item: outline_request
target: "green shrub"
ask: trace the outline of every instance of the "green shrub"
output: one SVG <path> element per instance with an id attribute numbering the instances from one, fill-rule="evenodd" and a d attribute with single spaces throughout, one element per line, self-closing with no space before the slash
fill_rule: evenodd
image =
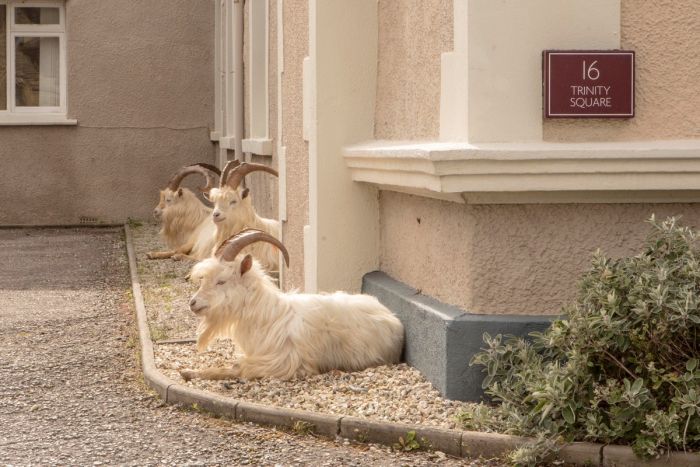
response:
<path id="1" fill-rule="evenodd" d="M 594 256 L 591 269 L 583 276 L 577 301 L 563 310 L 568 319 L 555 321 L 544 333 L 532 333 L 529 342 L 520 338 L 483 335 L 486 346 L 470 363 L 485 366 L 484 389 L 499 404 L 494 407 L 483 406 L 461 416 L 465 428 L 497 431 L 536 437 L 535 443 L 513 453 L 512 458 L 516 463 L 531 464 L 543 459 L 561 441 L 583 440 L 631 445 L 641 457 L 657 457 L 671 449 L 700 450 L 700 252 L 696 232 L 679 225 L 674 217 L 660 223 L 652 217 L 649 221 L 653 227 L 644 251 L 636 256 L 613 260 L 597 252 Z"/>

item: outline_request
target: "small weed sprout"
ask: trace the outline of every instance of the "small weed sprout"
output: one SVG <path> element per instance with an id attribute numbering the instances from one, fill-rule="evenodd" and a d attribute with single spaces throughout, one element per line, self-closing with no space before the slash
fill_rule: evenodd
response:
<path id="1" fill-rule="evenodd" d="M 419 441 L 417 437 L 416 431 L 411 430 L 406 433 L 405 437 L 403 436 L 399 437 L 399 441 L 393 445 L 395 450 L 409 452 L 411 451 L 429 448 L 429 443 L 427 439 L 423 437 Z"/>
<path id="2" fill-rule="evenodd" d="M 139 220 L 129 217 L 127 220 L 127 224 L 128 224 L 130 228 L 138 228 L 143 226 L 143 222 Z"/>
<path id="3" fill-rule="evenodd" d="M 153 324 L 150 326 L 151 336 L 152 341 L 160 341 L 165 340 L 169 338 L 169 334 L 167 330 L 163 327 L 158 325 Z"/>
<path id="4" fill-rule="evenodd" d="M 292 429 L 296 434 L 301 435 L 307 435 L 315 433 L 315 425 L 309 422 L 301 420 L 298 420 L 293 423 Z"/>

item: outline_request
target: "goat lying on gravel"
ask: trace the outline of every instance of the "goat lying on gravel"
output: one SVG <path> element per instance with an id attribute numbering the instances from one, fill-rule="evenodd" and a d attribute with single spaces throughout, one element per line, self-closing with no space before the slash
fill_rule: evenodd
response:
<path id="1" fill-rule="evenodd" d="M 220 175 L 219 169 L 209 164 L 200 163 L 180 168 L 173 176 L 165 189 L 161 190 L 159 203 L 154 210 L 154 217 L 162 222 L 161 237 L 170 250 L 158 252 L 149 252 L 146 256 L 150 259 L 163 259 L 167 258 L 180 259 L 186 257 L 201 259 L 207 258 L 210 254 L 215 228 L 211 218 L 212 209 L 203 204 L 193 192 L 186 188 L 181 188 L 180 184 L 185 177 L 191 174 L 199 174 L 205 177 L 207 185 L 198 189 L 206 195 L 214 186 L 216 182 L 215 177 Z"/>
<path id="2" fill-rule="evenodd" d="M 266 242 L 279 248 L 288 264 L 288 254 L 284 245 L 272 236 L 259 230 L 248 229 L 232 237 L 219 247 L 214 256 L 195 265 L 191 273 L 192 279 L 201 281 L 199 289 L 190 301 L 190 309 L 203 319 L 200 325 L 197 347 L 199 351 L 205 350 L 212 339 L 220 335 L 230 335 L 244 356 L 233 368 L 211 368 L 198 371 L 185 369 L 180 372 L 184 379 L 230 379 L 240 377 L 248 379 L 267 377 L 286 379 L 316 374 L 334 369 L 354 371 L 399 361 L 403 344 L 403 327 L 400 321 L 374 297 L 367 295 L 353 295 L 341 292 L 326 295 L 293 293 L 284 293 L 276 287 L 251 255 L 238 255 L 245 247 L 256 242 Z"/>
<path id="3" fill-rule="evenodd" d="M 263 231 L 277 238 L 280 238 L 280 224 L 278 220 L 263 218 L 257 214 L 252 204 L 249 189 L 245 187 L 239 191 L 239 186 L 244 182 L 245 176 L 254 171 L 263 171 L 278 176 L 277 171 L 262 164 L 246 163 L 231 167 L 227 164 L 220 179 L 220 186 L 211 190 L 208 197 L 214 205 L 212 217 L 216 227 L 212 251 L 231 236 L 245 229 L 251 228 Z M 279 270 L 279 256 L 276 250 L 270 245 L 263 242 L 250 246 L 246 252 L 252 254 L 266 270 L 272 272 Z"/>

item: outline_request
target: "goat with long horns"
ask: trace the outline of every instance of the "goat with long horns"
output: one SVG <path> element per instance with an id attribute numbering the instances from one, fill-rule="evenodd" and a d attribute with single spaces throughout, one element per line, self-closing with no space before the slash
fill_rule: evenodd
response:
<path id="1" fill-rule="evenodd" d="M 200 200 L 191 190 L 179 186 L 186 177 L 193 174 L 198 174 L 204 177 L 207 185 L 198 188 L 205 196 L 217 184 L 217 179 L 221 173 L 218 168 L 209 164 L 198 163 L 180 168 L 172 177 L 165 189 L 161 190 L 159 202 L 153 212 L 155 218 L 160 221 L 162 227 L 160 233 L 162 239 L 169 249 L 168 251 L 152 252 L 147 253 L 148 258 L 155 259 L 192 257 L 196 259 L 204 259 L 210 255 L 215 228 L 211 215 L 212 209 L 203 204 Z"/>
<path id="2" fill-rule="evenodd" d="M 224 167 L 218 188 L 213 188 L 209 193 L 208 198 L 214 205 L 212 219 L 215 225 L 215 236 L 212 250 L 234 234 L 248 228 L 259 229 L 279 239 L 281 230 L 279 221 L 259 216 L 252 205 L 250 191 L 245 185 L 245 177 L 252 172 L 260 171 L 279 176 L 277 171 L 263 164 L 247 163 L 238 164 L 237 161 L 231 161 Z M 276 250 L 269 244 L 254 244 L 248 250 L 261 264 L 265 268 L 270 272 L 279 270 L 279 256 Z"/>
<path id="3" fill-rule="evenodd" d="M 201 285 L 190 301 L 190 309 L 201 318 L 197 347 L 202 352 L 216 336 L 230 336 L 244 356 L 230 368 L 210 368 L 202 370 L 184 370 L 180 372 L 186 381 L 194 378 L 209 379 L 255 378 L 268 377 L 283 379 L 312 375 L 335 369 L 355 371 L 370 367 L 398 362 L 402 351 L 404 330 L 400 321 L 373 296 L 359 294 L 353 295 L 341 292 L 326 295 L 293 293 L 284 293 L 278 289 L 253 257 L 249 254 L 241 254 L 246 247 L 259 242 L 264 242 L 280 250 L 288 263 L 289 254 L 283 244 L 265 232 L 248 228 L 224 242 L 217 250 L 214 256 L 195 265 L 191 274 L 192 279 Z"/>

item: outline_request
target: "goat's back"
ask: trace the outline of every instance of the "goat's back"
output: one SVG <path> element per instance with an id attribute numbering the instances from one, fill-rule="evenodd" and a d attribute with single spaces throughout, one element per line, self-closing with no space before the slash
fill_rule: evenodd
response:
<path id="1" fill-rule="evenodd" d="M 290 294 L 296 322 L 291 327 L 290 338 L 295 341 L 295 345 L 307 358 L 316 363 L 318 371 L 326 371 L 331 369 L 358 370 L 373 366 L 398 362 L 402 351 L 404 330 L 400 321 L 374 297 L 366 295 L 351 295 L 340 291 L 332 294 L 322 295 Z"/>

